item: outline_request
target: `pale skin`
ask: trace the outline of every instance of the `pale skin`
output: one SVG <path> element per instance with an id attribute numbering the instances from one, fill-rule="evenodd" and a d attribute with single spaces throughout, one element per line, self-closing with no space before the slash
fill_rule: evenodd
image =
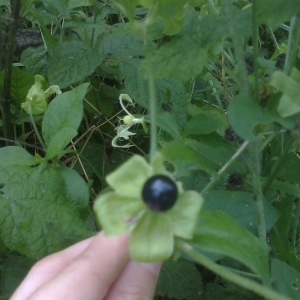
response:
<path id="1" fill-rule="evenodd" d="M 41 299 L 46 300 L 60 299 L 67 300 L 99 300 L 103 299 L 108 300 L 144 300 L 153 299 L 154 292 L 161 264 L 159 263 L 144 264 L 131 261 L 129 257 L 128 240 L 128 236 L 114 237 L 107 237 L 101 232 L 95 236 L 80 242 L 66 249 L 51 255 L 41 260 L 34 265 L 24 280 L 12 296 L 10 300 L 37 300 Z"/>

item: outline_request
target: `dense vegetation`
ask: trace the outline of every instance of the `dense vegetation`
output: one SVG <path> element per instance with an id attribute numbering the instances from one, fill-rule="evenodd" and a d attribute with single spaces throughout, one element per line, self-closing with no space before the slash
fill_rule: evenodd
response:
<path id="1" fill-rule="evenodd" d="M 189 239 L 175 238 L 176 260 L 165 262 L 157 288 L 156 299 L 265 299 L 300 299 L 300 293 L 300 199 L 299 119 L 300 107 L 300 0 L 106 0 L 0 0 L 0 110 L 0 291 L 2 299 L 7 299 L 34 261 L 86 237 L 100 229 L 93 211 L 93 204 L 98 194 L 107 188 L 105 177 L 135 154 L 150 158 L 159 150 L 165 158 L 167 168 L 185 189 L 200 192 L 204 200 L 193 237 Z"/>

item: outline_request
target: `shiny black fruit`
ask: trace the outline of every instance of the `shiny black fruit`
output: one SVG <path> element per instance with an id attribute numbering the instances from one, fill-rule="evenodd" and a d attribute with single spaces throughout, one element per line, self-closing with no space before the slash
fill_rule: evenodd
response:
<path id="1" fill-rule="evenodd" d="M 163 175 L 154 175 L 147 180 L 144 185 L 142 191 L 142 198 L 148 208 L 156 212 L 161 212 L 169 210 L 174 205 L 176 201 L 178 196 L 178 192 L 177 187 L 174 181 L 167 176 Z"/>

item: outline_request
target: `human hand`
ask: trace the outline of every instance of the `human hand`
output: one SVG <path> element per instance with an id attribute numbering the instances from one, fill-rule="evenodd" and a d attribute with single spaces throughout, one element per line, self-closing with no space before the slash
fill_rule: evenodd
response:
<path id="1" fill-rule="evenodd" d="M 81 300 L 106 299 L 104 300 L 125 299 L 135 300 L 142 299 L 153 299 L 153 295 L 161 263 L 146 264 L 129 261 L 128 236 L 114 237 L 106 237 L 102 231 L 95 236 L 80 242 L 66 249 L 45 258 L 35 264 L 29 272 L 27 276 L 12 296 L 11 300 L 39 299 L 48 300 L 57 300 L 61 299 L 66 300 Z"/>

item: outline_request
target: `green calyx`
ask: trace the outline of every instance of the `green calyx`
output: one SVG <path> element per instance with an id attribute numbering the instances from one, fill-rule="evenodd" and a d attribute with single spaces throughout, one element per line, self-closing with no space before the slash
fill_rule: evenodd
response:
<path id="1" fill-rule="evenodd" d="M 174 206 L 166 212 L 155 212 L 150 210 L 143 201 L 141 195 L 144 184 L 149 177 L 158 174 L 162 174 L 172 178 L 172 175 L 166 171 L 163 165 L 164 159 L 160 153 L 156 153 L 152 163 L 148 164 L 144 158 L 137 155 L 132 156 L 129 160 L 112 173 L 105 178 L 113 191 L 99 196 L 96 200 L 94 206 L 94 210 L 97 218 L 106 235 L 111 236 L 119 235 L 130 232 L 130 254 L 132 259 L 136 261 L 152 262 L 165 260 L 171 258 L 174 248 L 174 241 L 176 237 L 187 239 L 192 238 L 197 219 L 203 202 L 201 195 L 194 191 L 184 191 L 180 183 L 176 182 L 178 193 L 178 198 Z"/>
<path id="2" fill-rule="evenodd" d="M 43 114 L 46 111 L 47 107 L 47 103 L 46 98 L 55 93 L 57 94 L 61 94 L 61 91 L 57 85 L 53 85 L 51 86 L 46 90 L 43 89 L 43 83 L 45 80 L 43 76 L 39 75 L 35 75 L 35 82 L 29 90 L 26 97 L 26 101 L 25 102 L 21 104 L 21 106 L 28 114 L 37 115 Z"/>

